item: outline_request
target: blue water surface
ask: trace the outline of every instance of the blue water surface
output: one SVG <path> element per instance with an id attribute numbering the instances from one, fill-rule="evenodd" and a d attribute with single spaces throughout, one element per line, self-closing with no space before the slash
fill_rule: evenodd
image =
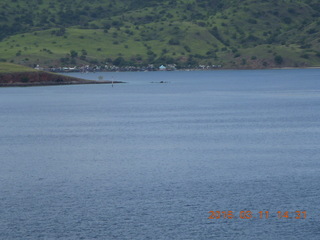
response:
<path id="1" fill-rule="evenodd" d="M 24 88 L 0 88 L 0 239 L 301 239 L 320 239 L 320 69 L 296 69 L 296 70 L 139 72 L 70 74 L 79 77 L 96 80 L 101 76 L 106 80 L 125 81 L 123 84 L 57 86 Z M 233 218 L 208 219 L 210 211 L 233 211 Z M 240 218 L 240 211 L 250 211 L 252 215 L 249 220 Z M 260 218 L 259 211 L 269 211 L 269 217 Z M 288 217 L 279 218 L 277 211 L 288 212 Z M 297 219 L 297 211 L 305 211 L 307 215 Z"/>

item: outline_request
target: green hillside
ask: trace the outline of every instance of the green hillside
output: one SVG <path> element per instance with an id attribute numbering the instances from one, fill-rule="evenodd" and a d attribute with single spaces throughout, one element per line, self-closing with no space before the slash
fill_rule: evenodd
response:
<path id="1" fill-rule="evenodd" d="M 221 65 L 226 68 L 308 67 L 320 66 L 320 3 L 316 0 L 263 0 L 259 1 L 249 0 L 161 0 L 157 1 L 127 0 L 122 1 L 108 0 L 60 0 L 56 1 L 48 0 L 2 0 L 0 4 L 0 61 L 12 62 L 30 66 L 38 64 L 42 66 L 70 66 L 88 64 L 112 64 L 117 66 L 130 65 L 165 64 L 176 64 L 180 67 L 192 67 L 201 65 Z"/>
<path id="2" fill-rule="evenodd" d="M 20 73 L 31 72 L 36 72 L 36 70 L 35 69 L 23 66 L 10 63 L 0 63 L 0 74 Z"/>

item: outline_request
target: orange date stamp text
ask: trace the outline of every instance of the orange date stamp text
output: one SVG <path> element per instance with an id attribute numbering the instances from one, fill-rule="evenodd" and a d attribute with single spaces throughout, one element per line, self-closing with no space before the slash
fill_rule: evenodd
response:
<path id="1" fill-rule="evenodd" d="M 307 217 L 307 211 L 277 211 L 273 212 L 267 211 L 257 211 L 257 212 L 245 210 L 237 212 L 233 211 L 209 211 L 210 217 L 209 215 L 208 219 L 267 219 L 271 218 L 284 219 L 306 219 Z"/>

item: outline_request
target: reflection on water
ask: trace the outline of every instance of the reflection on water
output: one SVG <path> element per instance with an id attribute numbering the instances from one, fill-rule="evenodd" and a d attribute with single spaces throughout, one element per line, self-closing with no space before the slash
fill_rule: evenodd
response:
<path id="1" fill-rule="evenodd" d="M 274 239 L 295 238 L 317 239 L 319 232 L 319 185 L 320 95 L 319 70 L 268 70 L 264 71 L 167 72 L 71 74 L 95 80 L 103 74 L 104 79 L 112 78 L 128 83 L 115 85 L 95 85 L 0 89 L 0 165 L 0 239 L 220 239 L 229 237 L 235 239 Z M 291 213 L 307 210 L 307 219 L 278 219 L 277 211 L 287 211 Z M 209 220 L 210 211 L 233 211 L 237 218 Z M 253 219 L 239 219 L 239 212 L 244 210 L 253 212 Z M 270 211 L 269 219 L 259 219 L 258 211 Z"/>

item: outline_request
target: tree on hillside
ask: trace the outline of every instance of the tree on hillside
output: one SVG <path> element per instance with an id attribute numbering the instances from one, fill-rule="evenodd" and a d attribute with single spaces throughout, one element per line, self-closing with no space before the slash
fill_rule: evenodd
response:
<path id="1" fill-rule="evenodd" d="M 78 52 L 74 51 L 76 50 L 71 50 L 70 53 L 71 58 L 76 58 L 78 56 Z"/>
<path id="2" fill-rule="evenodd" d="M 277 65 L 281 65 L 283 63 L 283 59 L 282 56 L 278 55 L 277 54 L 274 58 L 274 60 Z"/>

